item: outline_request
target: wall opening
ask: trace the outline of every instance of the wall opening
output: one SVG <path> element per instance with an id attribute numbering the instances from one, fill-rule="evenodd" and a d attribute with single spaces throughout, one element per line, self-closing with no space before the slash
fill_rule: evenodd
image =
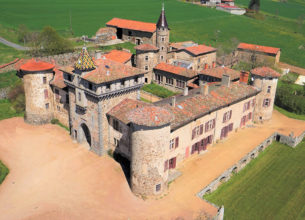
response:
<path id="1" fill-rule="evenodd" d="M 117 28 L 117 37 L 118 39 L 122 39 L 122 32 L 123 34 L 122 28 Z"/>
<path id="2" fill-rule="evenodd" d="M 280 142 L 281 136 L 279 135 L 276 136 L 276 141 L 279 142 Z"/>
<path id="3" fill-rule="evenodd" d="M 81 126 L 81 130 L 83 134 L 81 135 L 80 139 L 80 143 L 82 143 L 87 142 L 91 148 L 91 136 L 88 126 L 86 124 L 82 123 Z"/>
<path id="4" fill-rule="evenodd" d="M 130 171 L 131 165 L 130 167 L 130 162 L 127 158 L 122 156 L 122 155 L 115 151 L 113 155 L 113 157 L 120 165 L 124 173 L 126 179 L 129 185 L 130 185 Z"/>

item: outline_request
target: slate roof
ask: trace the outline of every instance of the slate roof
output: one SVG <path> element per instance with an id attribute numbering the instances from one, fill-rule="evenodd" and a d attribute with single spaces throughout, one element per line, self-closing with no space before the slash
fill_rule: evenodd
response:
<path id="1" fill-rule="evenodd" d="M 217 68 L 206 69 L 201 71 L 200 74 L 214 77 L 220 79 L 222 79 L 222 75 L 224 74 L 229 75 L 231 80 L 235 80 L 240 78 L 240 72 L 226 67 L 215 67 Z"/>
<path id="2" fill-rule="evenodd" d="M 20 66 L 20 70 L 25 71 L 31 72 L 35 72 L 51 70 L 55 67 L 54 64 L 49 63 L 32 58 L 33 59 L 31 59 L 22 65 Z"/>
<path id="3" fill-rule="evenodd" d="M 195 42 L 191 41 L 186 41 L 182 42 L 176 42 L 170 43 L 170 46 L 179 50 L 183 48 L 188 47 L 191 45 L 192 46 L 197 45 Z"/>
<path id="4" fill-rule="evenodd" d="M 164 28 L 168 29 L 168 25 L 167 20 L 165 14 L 164 6 L 163 6 L 160 16 L 156 25 L 158 28 Z"/>
<path id="5" fill-rule="evenodd" d="M 181 50 L 185 50 L 192 54 L 196 56 L 203 54 L 209 53 L 211 52 L 215 52 L 216 50 L 217 49 L 209 46 L 203 45 L 194 45 L 196 46 L 186 47 Z"/>
<path id="6" fill-rule="evenodd" d="M 147 51 L 156 51 L 160 49 L 155 46 L 151 44 L 140 44 L 142 45 L 138 45 L 134 47 L 136 50 Z"/>
<path id="7" fill-rule="evenodd" d="M 256 75 L 263 77 L 266 77 L 279 78 L 281 75 L 277 72 L 269 67 L 260 67 L 253 69 L 251 71 L 250 70 L 251 74 Z"/>
<path id="8" fill-rule="evenodd" d="M 175 66 L 170 64 L 164 63 L 159 63 L 158 65 L 154 67 L 154 69 L 159 70 L 170 73 L 182 76 L 189 78 L 192 78 L 198 75 L 196 71 L 184 68 L 179 66 Z"/>
<path id="9" fill-rule="evenodd" d="M 140 31 L 152 33 L 156 31 L 156 24 L 152 23 L 137 21 L 124 19 L 118 18 L 114 18 L 105 24 L 108 26 L 111 26 L 119 28 L 127 29 L 131 30 L 135 30 Z"/>
<path id="10" fill-rule="evenodd" d="M 119 62 L 124 64 L 125 63 L 129 61 L 131 59 L 132 55 L 131 53 L 125 51 L 119 50 L 113 50 L 103 56 L 107 57 L 106 58 L 111 60 Z"/>
<path id="11" fill-rule="evenodd" d="M 265 53 L 272 54 L 276 55 L 280 50 L 280 48 L 271 47 L 258 45 L 253 44 L 241 43 L 240 43 L 237 48 L 240 49 L 254 51 L 261 52 Z"/>

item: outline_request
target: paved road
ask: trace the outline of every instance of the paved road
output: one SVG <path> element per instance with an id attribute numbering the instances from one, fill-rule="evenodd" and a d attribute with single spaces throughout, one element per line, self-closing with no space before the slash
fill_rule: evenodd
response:
<path id="1" fill-rule="evenodd" d="M 29 50 L 29 49 L 28 47 L 24 47 L 19 45 L 6 40 L 7 39 L 5 39 L 1 37 L 0 38 L 0 43 L 2 43 L 10 47 L 12 47 L 16 49 L 17 50 Z"/>

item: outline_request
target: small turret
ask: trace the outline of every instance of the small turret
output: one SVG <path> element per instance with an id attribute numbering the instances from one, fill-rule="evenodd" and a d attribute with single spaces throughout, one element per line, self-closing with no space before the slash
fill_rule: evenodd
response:
<path id="1" fill-rule="evenodd" d="M 86 72 L 94 70 L 96 67 L 91 57 L 88 52 L 86 47 L 84 46 L 78 58 L 78 59 L 75 64 L 75 71 L 78 73 Z"/>
<path id="2" fill-rule="evenodd" d="M 165 14 L 164 6 L 163 4 L 162 10 L 160 16 L 156 25 L 157 29 L 156 34 L 156 38 L 157 46 L 159 49 L 159 62 L 166 62 L 167 58 L 167 54 L 169 45 L 169 29 L 167 21 Z"/>

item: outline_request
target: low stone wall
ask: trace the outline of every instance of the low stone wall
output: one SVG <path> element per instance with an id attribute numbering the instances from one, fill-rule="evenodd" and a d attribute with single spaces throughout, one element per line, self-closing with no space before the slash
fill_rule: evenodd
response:
<path id="1" fill-rule="evenodd" d="M 298 137 L 294 137 L 294 134 L 292 133 L 288 136 L 275 132 L 242 158 L 235 164 L 231 167 L 225 171 L 208 185 L 202 189 L 198 194 L 197 192 L 197 196 L 202 199 L 205 194 L 208 194 L 216 190 L 222 183 L 226 182 L 230 179 L 233 174 L 238 172 L 246 166 L 251 160 L 255 158 L 263 151 L 269 146 L 270 146 L 273 141 L 277 141 L 279 142 L 287 145 L 294 148 L 304 139 L 305 135 L 305 129 L 304 132 L 300 135 Z M 204 200 L 218 209 L 218 212 L 214 219 L 219 220 L 223 220 L 224 212 L 224 207 L 219 207 L 212 203 L 206 200 Z"/>
<path id="2" fill-rule="evenodd" d="M 15 65 L 13 64 L 15 64 L 21 59 L 17 58 L 16 59 L 6 64 L 0 65 L 0 73 L 3 73 L 8 72 L 14 70 L 15 70 Z"/>
<path id="3" fill-rule="evenodd" d="M 152 102 L 156 102 L 161 100 L 163 99 L 159 97 L 145 91 L 141 90 L 141 97 L 144 99 L 148 100 Z"/>
<path id="4" fill-rule="evenodd" d="M 3 88 L 1 89 L 0 90 L 0 100 L 3 99 L 7 99 L 8 98 L 9 88 Z"/>

